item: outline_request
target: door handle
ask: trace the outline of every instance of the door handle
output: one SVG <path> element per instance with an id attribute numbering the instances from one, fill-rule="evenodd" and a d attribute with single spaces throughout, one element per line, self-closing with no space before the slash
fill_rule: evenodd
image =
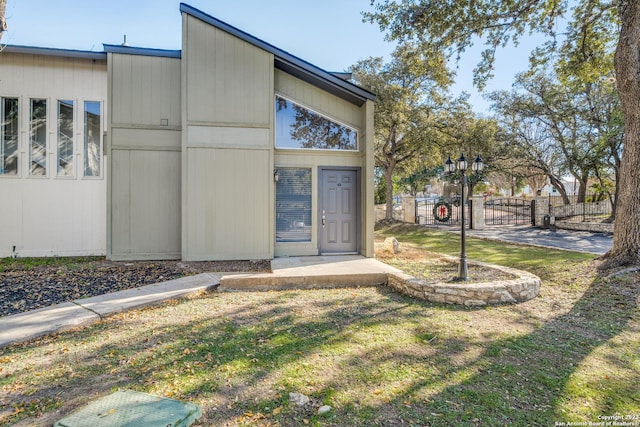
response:
<path id="1" fill-rule="evenodd" d="M 326 217 L 325 215 L 326 211 L 324 210 L 323 209 L 322 218 L 322 225 L 324 229 L 326 222 Z"/>

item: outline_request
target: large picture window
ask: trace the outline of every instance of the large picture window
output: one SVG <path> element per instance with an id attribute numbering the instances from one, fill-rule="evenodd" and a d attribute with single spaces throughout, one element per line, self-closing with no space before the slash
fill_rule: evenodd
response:
<path id="1" fill-rule="evenodd" d="M 57 119 L 58 130 L 57 147 L 57 157 L 58 163 L 57 170 L 58 176 L 73 176 L 73 157 L 74 151 L 73 147 L 74 113 L 74 100 L 58 100 Z"/>
<path id="2" fill-rule="evenodd" d="M 276 96 L 276 148 L 283 148 L 341 150 L 357 150 L 357 132 L 353 129 L 329 119 L 322 115 L 280 96 Z"/>
<path id="3" fill-rule="evenodd" d="M 0 98 L 0 175 L 17 175 L 18 171 L 18 136 L 19 132 L 18 123 L 18 98 Z"/>
<path id="4" fill-rule="evenodd" d="M 29 124 L 30 146 L 29 152 L 30 160 L 30 175 L 46 175 L 47 170 L 46 159 L 46 145 L 47 131 L 46 127 L 47 113 L 47 101 L 44 99 L 31 99 L 30 104 L 30 120 Z"/>
<path id="5" fill-rule="evenodd" d="M 311 211 L 312 207 L 311 182 L 311 169 L 307 168 L 279 168 L 277 172 L 278 179 L 276 186 L 276 242 L 307 242 L 311 241 Z"/>
<path id="6" fill-rule="evenodd" d="M 101 158 L 101 106 L 100 102 L 90 101 L 85 101 L 84 106 L 84 127 L 85 131 L 84 138 L 84 177 L 93 177 L 100 176 Z"/>

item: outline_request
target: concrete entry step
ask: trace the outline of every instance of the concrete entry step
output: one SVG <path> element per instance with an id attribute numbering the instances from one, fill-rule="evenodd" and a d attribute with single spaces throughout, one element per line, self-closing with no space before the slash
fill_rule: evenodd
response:
<path id="1" fill-rule="evenodd" d="M 201 409 L 196 405 L 189 403 L 185 403 L 172 399 L 159 397 L 148 394 L 130 390 L 118 391 L 102 398 L 88 405 L 71 415 L 55 423 L 53 427 L 138 427 L 142 426 L 149 427 L 187 427 L 201 417 Z"/>
<path id="2" fill-rule="evenodd" d="M 364 257 L 357 255 L 343 255 L 341 256 L 324 256 L 277 258 L 272 261 L 272 273 L 244 274 L 228 275 L 221 278 L 218 291 L 260 291 L 294 289 L 325 288 L 367 286 L 375 286 L 387 284 L 388 274 L 397 270 L 374 259 Z"/>

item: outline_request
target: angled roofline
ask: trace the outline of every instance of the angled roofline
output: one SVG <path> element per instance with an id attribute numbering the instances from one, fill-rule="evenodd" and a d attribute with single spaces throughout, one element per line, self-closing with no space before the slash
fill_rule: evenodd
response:
<path id="1" fill-rule="evenodd" d="M 184 3 L 180 3 L 180 11 L 196 18 L 274 55 L 274 66 L 311 84 L 323 89 L 352 103 L 360 106 L 367 100 L 375 101 L 376 97 L 374 93 L 341 78 L 268 43 L 197 9 Z"/>
<path id="2" fill-rule="evenodd" d="M 181 58 L 181 50 L 171 50 L 150 48 L 134 47 L 119 45 L 103 44 L 104 51 L 107 53 L 113 53 L 135 55 L 149 56 L 162 57 L 177 58 Z"/>
<path id="3" fill-rule="evenodd" d="M 40 55 L 51 56 L 86 59 L 99 60 L 106 60 L 106 53 L 104 52 L 87 51 L 66 49 L 41 47 L 18 45 L 5 45 L 0 51 L 1 52 Z"/>

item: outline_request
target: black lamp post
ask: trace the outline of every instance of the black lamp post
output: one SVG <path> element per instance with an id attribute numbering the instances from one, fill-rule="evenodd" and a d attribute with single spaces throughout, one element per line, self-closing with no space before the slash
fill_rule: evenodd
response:
<path id="1" fill-rule="evenodd" d="M 467 183 L 467 179 L 466 172 L 468 167 L 468 163 L 463 153 L 462 153 L 456 164 L 452 161 L 450 155 L 444 165 L 445 174 L 452 175 L 456 169 L 460 172 L 461 192 L 461 204 L 462 208 L 461 217 L 461 243 L 460 258 L 458 280 L 468 281 L 468 271 L 466 257 L 465 219 L 465 190 Z M 479 177 L 484 167 L 482 158 L 478 154 L 472 164 L 472 169 L 477 178 Z"/>

